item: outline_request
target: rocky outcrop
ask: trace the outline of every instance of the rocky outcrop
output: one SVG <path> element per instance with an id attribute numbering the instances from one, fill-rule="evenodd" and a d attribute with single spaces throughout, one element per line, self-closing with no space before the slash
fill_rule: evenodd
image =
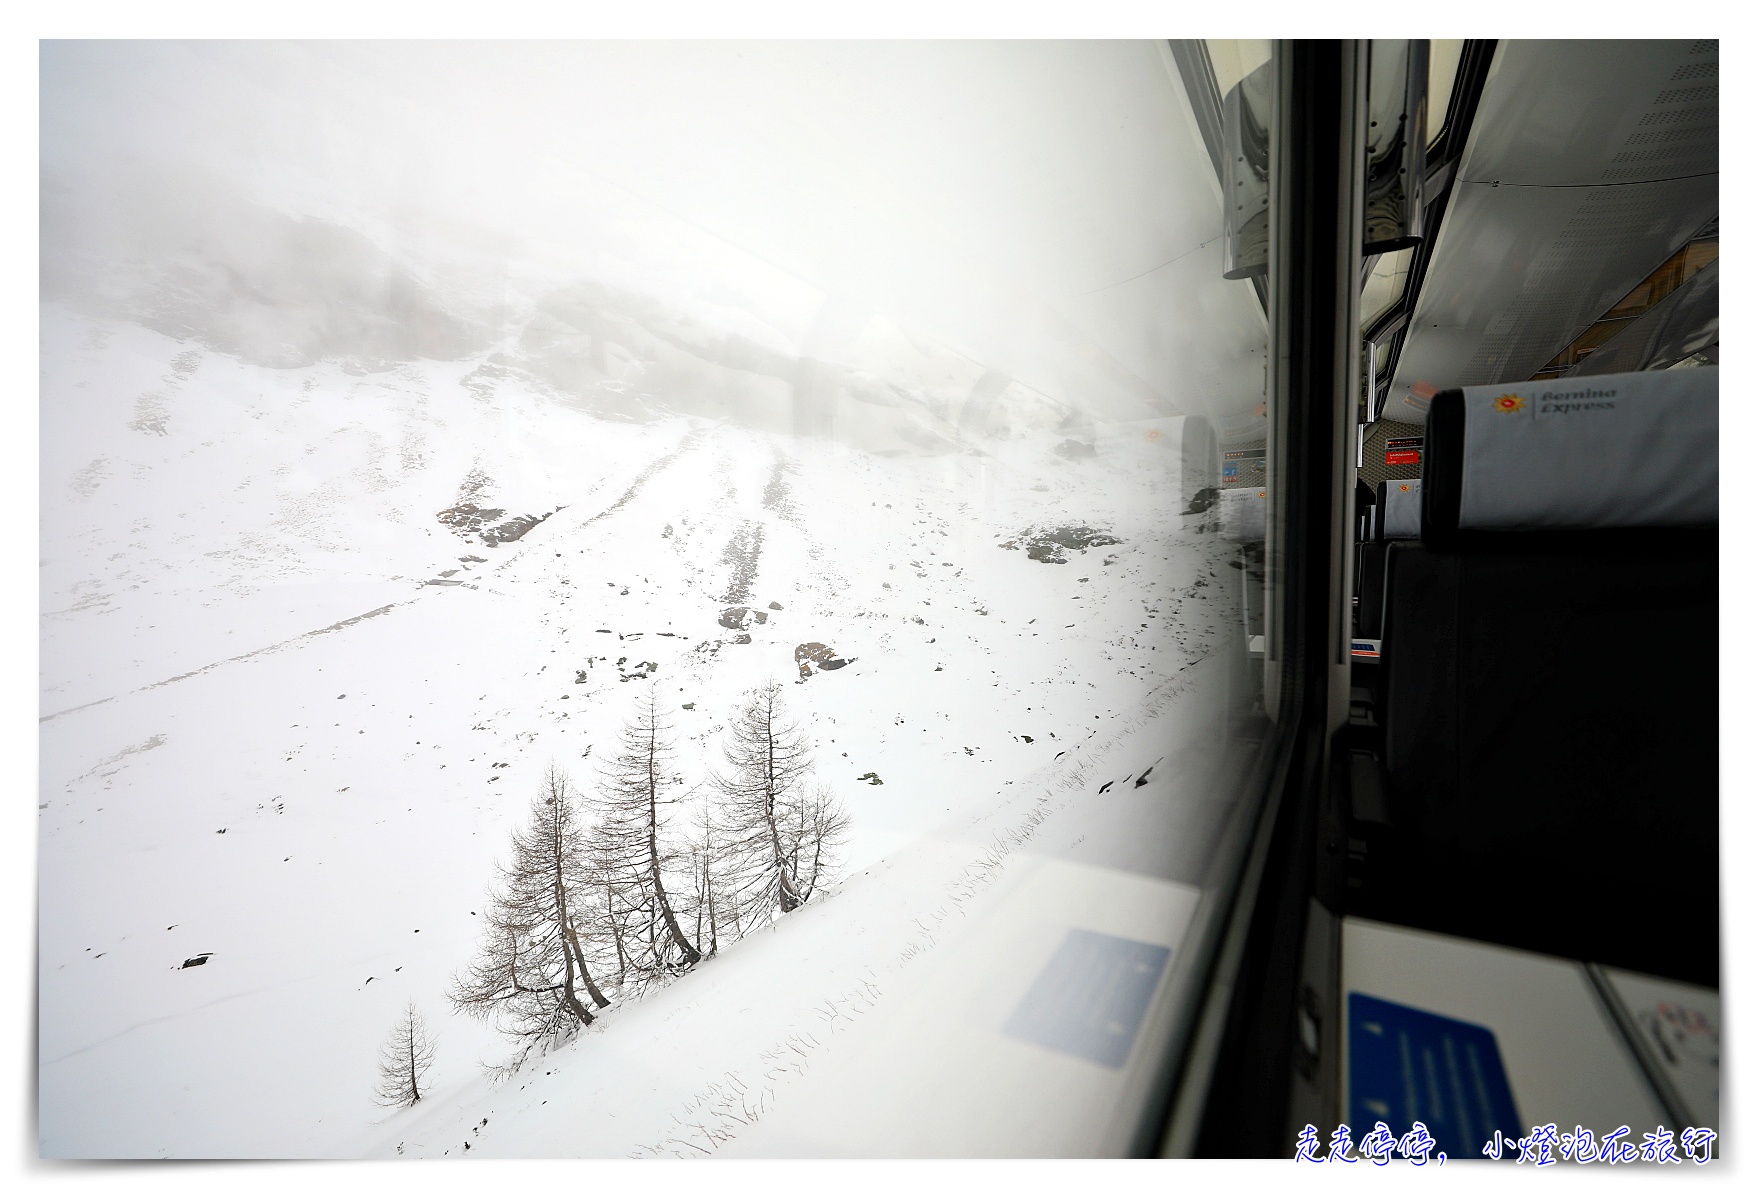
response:
<path id="1" fill-rule="evenodd" d="M 840 669 L 857 659 L 851 658 L 845 659 L 839 658 L 831 647 L 819 642 L 808 642 L 797 645 L 794 655 L 802 679 L 808 678 L 816 671 L 827 671 Z"/>
<path id="2" fill-rule="evenodd" d="M 1121 540 L 1107 532 L 1083 526 L 1063 526 L 1058 528 L 1029 530 L 1014 539 L 1001 544 L 1001 548 L 1010 550 L 1025 549 L 1030 559 L 1048 564 L 1067 564 L 1066 550 L 1084 553 L 1090 547 L 1120 544 Z"/>

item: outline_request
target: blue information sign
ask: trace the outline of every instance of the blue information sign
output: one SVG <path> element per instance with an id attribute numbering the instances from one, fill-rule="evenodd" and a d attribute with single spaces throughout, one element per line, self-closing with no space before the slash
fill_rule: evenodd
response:
<path id="1" fill-rule="evenodd" d="M 1475 1159 L 1498 1128 L 1505 1137 L 1519 1138 L 1522 1130 L 1495 1036 L 1491 1029 L 1352 991 L 1348 996 L 1349 1040 L 1349 1114 L 1351 1127 L 1360 1135 L 1382 1120 L 1396 1137 L 1404 1135 L 1417 1120 L 1425 1124 L 1440 1150 L 1451 1159 Z"/>
<path id="2" fill-rule="evenodd" d="M 1010 1037 L 1115 1068 L 1124 1064 L 1171 951 L 1166 947 L 1075 928 L 1069 934 L 1001 1030 Z"/>

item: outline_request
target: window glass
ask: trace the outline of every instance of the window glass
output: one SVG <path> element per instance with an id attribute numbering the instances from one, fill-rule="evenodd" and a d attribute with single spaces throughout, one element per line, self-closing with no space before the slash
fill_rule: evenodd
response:
<path id="1" fill-rule="evenodd" d="M 1447 118 L 1450 98 L 1463 48 L 1463 39 L 1429 39 L 1428 119 L 1427 130 L 1428 143 L 1432 146 L 1439 136 Z"/>
<path id="2" fill-rule="evenodd" d="M 1360 303 L 1361 325 L 1365 330 L 1395 305 L 1403 296 L 1412 253 L 1411 249 L 1406 248 L 1377 256 L 1364 284 Z"/>
<path id="3" fill-rule="evenodd" d="M 1252 39 L 1208 39 L 1206 43 L 1219 94 L 1224 96 L 1247 75 L 1270 60 L 1272 43 L 1268 40 Z"/>
<path id="4" fill-rule="evenodd" d="M 1156 43 L 66 43 L 42 49 L 42 446 L 39 1147 L 46 1157 L 820 1155 L 1095 1155 L 1130 1151 L 1174 1051 L 1178 1004 L 1195 992 L 1214 870 L 1246 818 L 1263 746 L 1268 324 L 1252 281 L 1224 279 L 1218 181 L 1179 78 Z M 1268 43 L 1210 43 L 1223 88 L 1267 59 Z"/>

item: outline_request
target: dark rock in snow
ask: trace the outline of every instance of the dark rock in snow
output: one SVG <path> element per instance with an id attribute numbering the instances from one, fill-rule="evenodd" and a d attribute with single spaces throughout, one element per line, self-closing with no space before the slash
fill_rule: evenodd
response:
<path id="1" fill-rule="evenodd" d="M 751 613 L 747 607 L 737 606 L 724 609 L 717 620 L 722 627 L 736 631 L 741 631 L 749 627 L 751 619 Z"/>
<path id="2" fill-rule="evenodd" d="M 479 533 L 485 525 L 498 520 L 506 514 L 504 509 L 480 507 L 472 503 L 462 503 L 441 511 L 436 514 L 441 523 L 446 525 L 462 536 L 468 537 Z"/>
<path id="3" fill-rule="evenodd" d="M 851 663 L 855 658 L 844 659 L 838 658 L 832 648 L 820 642 L 807 642 L 796 647 L 794 655 L 802 679 L 810 677 L 814 671 L 814 666 L 818 670 L 836 670 Z"/>
<path id="4" fill-rule="evenodd" d="M 486 544 L 492 546 L 516 541 L 532 529 L 554 514 L 554 510 L 538 515 L 528 514 L 502 520 L 506 513 L 505 509 L 479 507 L 470 503 L 462 503 L 437 513 L 438 520 L 465 538 L 477 536 Z"/>
<path id="5" fill-rule="evenodd" d="M 1005 549 L 1025 548 L 1030 559 L 1048 564 L 1066 564 L 1065 550 L 1076 550 L 1084 553 L 1087 548 L 1121 543 L 1120 539 L 1106 532 L 1082 526 L 1065 526 L 1051 529 L 1032 530 L 1000 545 Z"/>
<path id="6" fill-rule="evenodd" d="M 516 541 L 554 513 L 548 512 L 540 516 L 524 515 L 502 523 L 482 533 L 482 540 L 487 544 L 492 545 Z"/>
<path id="7" fill-rule="evenodd" d="M 1213 487 L 1205 487 L 1198 490 L 1191 498 L 1190 505 L 1179 514 L 1185 515 L 1200 514 L 1206 512 L 1218 504 L 1220 491 Z"/>
<path id="8" fill-rule="evenodd" d="M 768 604 L 769 609 L 775 611 L 779 611 L 783 610 L 782 604 L 773 601 Z"/>
<path id="9" fill-rule="evenodd" d="M 186 969 L 205 965 L 211 956 L 211 953 L 205 953 L 197 956 L 186 959 L 179 968 Z"/>

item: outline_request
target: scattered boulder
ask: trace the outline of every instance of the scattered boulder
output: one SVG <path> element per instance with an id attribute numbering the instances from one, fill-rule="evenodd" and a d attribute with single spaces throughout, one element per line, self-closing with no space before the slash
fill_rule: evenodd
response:
<path id="1" fill-rule="evenodd" d="M 779 602 L 771 601 L 768 605 L 769 610 L 778 611 L 784 610 L 782 606 Z"/>
<path id="2" fill-rule="evenodd" d="M 504 509 L 480 507 L 470 503 L 462 503 L 436 513 L 440 522 L 467 539 L 474 536 L 490 546 L 516 541 L 556 512 L 559 508 L 537 515 L 526 514 L 503 520 L 507 513 Z"/>
<path id="3" fill-rule="evenodd" d="M 1069 439 L 1056 446 L 1053 452 L 1062 457 L 1071 460 L 1097 457 L 1096 447 L 1090 443 Z"/>
<path id="4" fill-rule="evenodd" d="M 1030 530 L 1011 540 L 1001 544 L 1000 548 L 1012 550 L 1024 548 L 1030 559 L 1048 564 L 1066 564 L 1068 560 L 1064 551 L 1074 550 L 1083 553 L 1090 547 L 1119 544 L 1121 540 L 1107 532 L 1083 526 L 1063 526 L 1058 528 Z"/>
<path id="5" fill-rule="evenodd" d="M 741 633 L 733 638 L 732 643 L 740 645 L 751 644 L 752 640 L 751 636 L 747 633 Z"/>
<path id="6" fill-rule="evenodd" d="M 856 780 L 866 782 L 872 786 L 876 786 L 883 785 L 883 782 L 875 772 L 871 771 L 859 776 Z"/>
<path id="7" fill-rule="evenodd" d="M 745 606 L 734 606 L 721 611 L 718 622 L 721 626 L 730 630 L 742 631 L 750 626 L 752 612 Z"/>
<path id="8" fill-rule="evenodd" d="M 212 953 L 203 953 L 185 960 L 179 968 L 186 969 L 205 965 L 212 955 Z"/>
<path id="9" fill-rule="evenodd" d="M 451 528 L 462 536 L 468 537 L 478 534 L 481 530 L 504 517 L 506 513 L 504 509 L 480 507 L 472 503 L 461 503 L 438 512 L 437 517 L 441 523 Z"/>
<path id="10" fill-rule="evenodd" d="M 793 653 L 802 679 L 810 677 L 815 669 L 820 671 L 840 669 L 855 660 L 854 658 L 844 659 L 839 658 L 831 647 L 819 642 L 809 642 L 798 645 Z"/>

